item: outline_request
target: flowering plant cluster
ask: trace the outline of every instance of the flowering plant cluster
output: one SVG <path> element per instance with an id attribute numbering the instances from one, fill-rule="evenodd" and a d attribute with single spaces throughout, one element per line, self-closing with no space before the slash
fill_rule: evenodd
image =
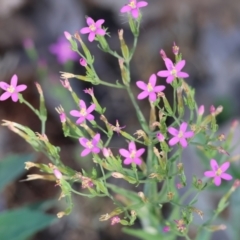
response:
<path id="1" fill-rule="evenodd" d="M 86 75 L 77 75 L 65 72 L 61 73 L 62 85 L 70 94 L 77 106 L 67 114 L 61 106 L 56 108 L 62 124 L 64 136 L 78 139 L 81 150 L 79 154 L 80 159 L 88 158 L 95 163 L 101 174 L 97 175 L 90 174 L 86 171 L 78 172 L 63 164 L 59 152 L 59 148 L 51 144 L 45 133 L 45 125 L 47 118 L 44 96 L 40 85 L 36 84 L 40 97 L 40 108 L 36 109 L 24 99 L 22 92 L 27 88 L 26 84 L 17 85 L 18 81 L 17 75 L 13 75 L 10 84 L 0 81 L 0 88 L 4 91 L 0 97 L 0 101 L 4 101 L 11 97 L 12 101 L 26 104 L 38 117 L 41 123 L 41 133 L 36 134 L 26 126 L 11 121 L 3 120 L 3 124 L 26 140 L 37 151 L 44 152 L 52 163 L 47 164 L 26 162 L 26 168 L 36 167 L 43 173 L 53 174 L 51 180 L 56 181 L 62 192 L 59 199 L 65 198 L 68 205 L 67 209 L 56 214 L 60 218 L 71 213 L 73 207 L 72 194 L 76 194 L 86 197 L 104 197 L 112 199 L 117 206 L 110 213 L 106 213 L 100 217 L 100 222 L 109 220 L 111 225 L 120 224 L 127 226 L 133 225 L 136 219 L 140 219 L 142 230 L 131 230 L 130 234 L 142 235 L 142 239 L 160 239 L 164 237 L 168 239 L 176 239 L 180 236 L 186 239 L 191 239 L 189 234 L 195 234 L 197 239 L 205 231 L 212 230 L 212 222 L 227 206 L 229 198 L 239 184 L 235 183 L 223 197 L 220 201 L 214 217 L 203 221 L 201 225 L 192 224 L 194 219 L 193 213 L 197 213 L 202 219 L 204 215 L 202 210 L 196 208 L 197 198 L 205 189 L 218 187 L 233 179 L 229 171 L 231 161 L 228 151 L 230 147 L 230 143 L 236 124 L 232 126 L 227 136 L 216 136 L 218 128 L 215 117 L 222 112 L 222 107 L 211 107 L 210 112 L 204 116 L 205 111 L 204 106 L 198 106 L 194 98 L 195 91 L 187 83 L 188 73 L 182 71 L 187 62 L 182 57 L 179 47 L 174 43 L 173 47 L 174 61 L 167 57 L 163 49 L 159 52 L 167 68 L 151 74 L 148 80 L 130 79 L 130 62 L 136 49 L 142 15 L 141 10 L 149 4 L 145 1 L 131 0 L 119 10 L 122 14 L 128 14 L 129 25 L 134 38 L 133 46 L 130 50 L 123 37 L 123 30 L 119 30 L 120 53 L 112 50 L 106 41 L 107 29 L 103 27 L 104 19 L 94 20 L 90 17 L 86 18 L 87 27 L 82 27 L 80 34 L 88 34 L 88 41 L 92 44 L 97 41 L 101 50 L 111 55 L 117 59 L 121 73 L 122 82 L 110 83 L 100 79 L 94 67 L 94 58 L 78 32 L 73 35 L 67 32 L 63 33 L 69 43 L 74 54 L 68 54 L 69 59 L 75 59 L 79 54 L 79 64 L 86 69 Z M 113 88 L 126 90 L 136 111 L 136 117 L 142 129 L 136 129 L 136 133 L 132 135 L 122 129 L 126 126 L 120 126 L 116 119 L 116 126 L 110 123 L 104 114 L 107 110 L 101 106 L 94 94 L 94 88 L 84 90 L 82 94 L 90 94 L 93 103 L 87 103 L 76 95 L 69 82 L 71 77 L 97 85 L 101 84 Z M 205 169 L 200 176 L 191 176 L 185 172 L 184 162 L 192 159 L 183 159 L 182 153 L 189 148 L 195 149 L 201 156 Z M 110 146 L 115 131 L 125 142 L 115 155 L 112 151 Z M 150 110 L 150 121 L 147 121 L 139 106 L 139 101 L 145 101 L 148 99 Z M 111 177 L 121 179 L 127 182 L 129 189 L 122 188 L 111 184 Z M 164 92 L 168 84 L 173 91 L 173 102 L 171 105 Z M 172 208 L 171 213 L 166 217 L 161 213 L 168 202 Z M 72 185 L 75 181 L 82 184 L 82 190 L 76 191 Z M 50 179 L 42 175 L 34 175 L 34 179 L 28 174 L 29 180 L 36 179 Z M 137 193 L 131 190 L 131 185 L 139 186 L 143 189 Z M 187 202 L 184 200 L 190 191 L 195 196 Z M 58 52 L 58 47 L 53 45 L 49 48 L 54 54 Z M 138 88 L 139 94 L 135 97 L 132 91 L 133 86 Z M 65 56 L 59 56 L 59 62 L 65 62 Z M 184 195 L 179 191 L 180 187 L 185 189 Z M 99 121 L 105 123 L 105 128 L 100 126 Z M 116 194 L 120 194 L 123 198 L 116 198 Z M 215 226 L 215 231 L 221 228 Z M 82 46 L 80 51 L 78 45 Z"/>

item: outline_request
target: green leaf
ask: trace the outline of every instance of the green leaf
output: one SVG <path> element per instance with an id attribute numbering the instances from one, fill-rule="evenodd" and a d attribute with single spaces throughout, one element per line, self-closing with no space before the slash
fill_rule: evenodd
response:
<path id="1" fill-rule="evenodd" d="M 162 235 L 158 234 L 159 233 L 153 234 L 149 233 L 143 230 L 141 230 L 126 228 L 124 226 L 123 231 L 123 232 L 128 234 L 139 238 L 139 239 L 146 240 L 157 240 L 161 239 Z M 164 240 L 167 240 L 167 238 L 164 238 Z"/>
<path id="2" fill-rule="evenodd" d="M 3 212 L 0 216 L 0 232 L 1 240 L 25 240 L 32 236 L 35 233 L 45 228 L 46 227 L 55 220 L 58 219 L 54 216 L 52 216 L 44 213 L 38 210 L 32 210 L 28 207 L 24 207 L 24 208 L 7 211 Z"/>
<path id="3" fill-rule="evenodd" d="M 10 155 L 0 161 L 0 193 L 4 188 L 5 186 L 23 174 L 25 170 L 24 167 L 25 167 L 24 163 L 28 161 L 35 161 L 35 159 L 36 159 L 34 154 L 25 154 L 21 155 Z"/>

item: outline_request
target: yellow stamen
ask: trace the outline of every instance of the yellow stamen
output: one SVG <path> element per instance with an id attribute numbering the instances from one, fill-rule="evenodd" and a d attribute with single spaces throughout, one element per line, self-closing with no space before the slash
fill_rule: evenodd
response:
<path id="1" fill-rule="evenodd" d="M 8 92 L 13 93 L 15 91 L 14 87 L 10 85 L 7 89 Z"/>
<path id="2" fill-rule="evenodd" d="M 151 83 L 148 83 L 147 87 L 148 91 L 149 92 L 153 91 L 153 87 L 152 87 Z"/>
<path id="3" fill-rule="evenodd" d="M 95 24 L 90 25 L 89 27 L 91 31 L 95 31 L 96 29 L 96 28 Z"/>
<path id="4" fill-rule="evenodd" d="M 135 1 L 131 1 L 128 5 L 129 6 L 132 8 L 136 8 L 136 6 Z"/>
<path id="5" fill-rule="evenodd" d="M 85 108 L 83 108 L 80 110 L 80 114 L 83 116 L 86 116 L 87 113 Z"/>
<path id="6" fill-rule="evenodd" d="M 219 176 L 223 173 L 222 172 L 221 168 L 218 168 L 216 172 L 216 175 Z"/>
<path id="7" fill-rule="evenodd" d="M 86 144 L 89 149 L 93 148 L 93 145 L 91 141 L 88 141 Z"/>

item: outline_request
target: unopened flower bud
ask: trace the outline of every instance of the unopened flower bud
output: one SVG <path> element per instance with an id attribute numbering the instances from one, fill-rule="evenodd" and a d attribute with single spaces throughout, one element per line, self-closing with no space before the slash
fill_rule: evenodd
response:
<path id="1" fill-rule="evenodd" d="M 64 110 L 61 105 L 57 108 L 54 109 L 58 112 L 60 119 L 61 122 L 64 123 L 66 122 L 66 115 L 64 111 Z"/>
<path id="2" fill-rule="evenodd" d="M 169 232 L 170 231 L 170 227 L 168 226 L 164 226 L 163 228 L 163 232 Z"/>
<path id="3" fill-rule="evenodd" d="M 62 218 L 65 214 L 66 216 L 65 212 L 59 212 L 58 214 L 57 212 L 57 217 L 60 218 Z"/>
<path id="4" fill-rule="evenodd" d="M 168 57 L 167 56 L 164 50 L 162 48 L 160 51 L 160 54 L 163 60 L 164 60 Z"/>
<path id="5" fill-rule="evenodd" d="M 120 222 L 120 218 L 117 216 L 115 216 L 111 218 L 111 225 L 114 225 Z"/>
<path id="6" fill-rule="evenodd" d="M 62 174 L 56 167 L 53 171 L 54 174 L 57 179 L 61 179 L 62 178 Z"/>
<path id="7" fill-rule="evenodd" d="M 124 178 L 124 175 L 120 173 L 116 172 L 113 172 L 112 175 L 112 177 L 117 178 Z"/>
<path id="8" fill-rule="evenodd" d="M 84 67 L 88 66 L 87 65 L 87 63 L 85 59 L 83 58 L 82 57 L 79 61 L 80 65 Z"/>
<path id="9" fill-rule="evenodd" d="M 174 54 L 174 55 L 178 55 L 179 51 L 179 48 L 175 43 L 174 41 L 173 45 L 172 50 Z"/>
<path id="10" fill-rule="evenodd" d="M 215 113 L 216 108 L 212 105 L 210 107 L 210 112 L 213 116 Z"/>
<path id="11" fill-rule="evenodd" d="M 158 134 L 156 135 L 158 140 L 160 141 L 158 142 L 163 142 L 165 139 L 164 135 L 160 133 L 156 133 Z"/>
<path id="12" fill-rule="evenodd" d="M 29 170 L 30 168 L 34 167 L 38 167 L 38 165 L 32 162 L 25 162 L 25 169 Z"/>
<path id="13" fill-rule="evenodd" d="M 66 31 L 64 31 L 64 36 L 65 34 L 66 39 L 70 41 L 72 37 L 70 33 Z"/>
<path id="14" fill-rule="evenodd" d="M 168 192 L 167 194 L 167 198 L 170 202 L 173 198 L 174 196 L 174 193 L 172 192 Z"/>
<path id="15" fill-rule="evenodd" d="M 204 105 L 201 105 L 198 109 L 198 115 L 202 116 L 204 113 L 205 109 Z"/>
<path id="16" fill-rule="evenodd" d="M 70 91 L 71 93 L 72 91 L 72 89 L 70 84 L 68 80 L 69 79 L 63 79 L 65 80 L 60 80 L 61 83 L 63 87 Z"/>

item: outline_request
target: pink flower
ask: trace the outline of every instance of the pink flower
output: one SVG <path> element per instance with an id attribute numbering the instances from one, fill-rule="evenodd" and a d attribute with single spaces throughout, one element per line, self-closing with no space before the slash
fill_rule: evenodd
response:
<path id="1" fill-rule="evenodd" d="M 137 165 L 141 165 L 142 161 L 140 158 L 141 156 L 145 151 L 145 149 L 143 148 L 136 150 L 136 146 L 134 142 L 132 141 L 131 140 L 128 147 L 129 151 L 128 151 L 124 149 L 120 149 L 119 152 L 124 158 L 125 156 L 124 164 L 128 165 L 132 163 L 135 163 Z"/>
<path id="2" fill-rule="evenodd" d="M 221 182 L 221 179 L 230 180 L 232 180 L 232 176 L 229 174 L 225 173 L 225 171 L 229 168 L 230 164 L 230 162 L 226 162 L 221 165 L 220 167 L 215 159 L 211 159 L 210 163 L 212 170 L 213 171 L 205 171 L 204 174 L 205 176 L 210 178 L 214 178 L 214 183 L 216 186 L 220 186 Z"/>
<path id="3" fill-rule="evenodd" d="M 75 116 L 73 117 L 78 117 L 78 121 L 77 119 L 76 124 L 80 124 L 86 120 L 90 120 L 88 121 L 94 120 L 94 116 L 90 113 L 95 110 L 95 104 L 90 105 L 90 106 L 87 110 L 85 102 L 82 100 L 80 100 L 79 107 L 80 107 L 80 111 L 76 110 L 72 110 L 70 111 L 70 115 Z"/>
<path id="4" fill-rule="evenodd" d="M 114 225 L 120 222 L 120 218 L 117 216 L 115 216 L 111 218 L 111 225 Z"/>
<path id="5" fill-rule="evenodd" d="M 98 132 L 93 138 L 92 140 L 89 140 L 83 137 L 79 138 L 79 141 L 81 145 L 85 148 L 82 152 L 81 155 L 83 157 L 87 155 L 92 152 L 93 153 L 98 154 L 100 152 L 100 148 L 97 146 L 99 141 L 100 141 L 100 135 Z"/>
<path id="6" fill-rule="evenodd" d="M 87 63 L 85 59 L 83 58 L 82 57 L 79 61 L 80 65 L 84 67 L 88 66 L 87 65 Z"/>
<path id="7" fill-rule="evenodd" d="M 91 88 L 87 89 L 83 90 L 83 91 L 93 97 L 94 95 L 94 93 L 93 88 Z"/>
<path id="8" fill-rule="evenodd" d="M 10 85 L 7 83 L 1 81 L 0 84 L 0 88 L 2 88 L 6 92 L 1 95 L 0 97 L 0 101 L 2 101 L 6 100 L 10 97 L 11 97 L 13 102 L 17 102 L 18 100 L 18 93 L 24 91 L 27 87 L 26 85 L 22 84 L 17 86 L 18 78 L 16 74 L 14 74 L 11 79 L 11 81 Z"/>
<path id="9" fill-rule="evenodd" d="M 163 142 L 165 139 L 164 135 L 160 133 L 157 133 L 156 136 L 159 141 L 159 142 Z"/>
<path id="10" fill-rule="evenodd" d="M 198 115 L 201 116 L 204 114 L 205 109 L 204 105 L 201 105 L 198 109 Z"/>
<path id="11" fill-rule="evenodd" d="M 185 60 L 182 60 L 180 61 L 174 66 L 173 62 L 168 58 L 167 58 L 164 60 L 167 70 L 160 71 L 156 74 L 160 77 L 167 77 L 166 82 L 170 84 L 176 78 L 186 78 L 190 76 L 187 73 L 183 72 L 181 72 L 182 69 L 185 65 Z"/>
<path id="12" fill-rule="evenodd" d="M 169 144 L 171 147 L 179 142 L 183 148 L 187 147 L 188 143 L 187 144 L 186 138 L 190 138 L 194 136 L 194 132 L 192 131 L 190 131 L 186 132 L 187 127 L 187 123 L 185 122 L 183 122 L 180 127 L 179 131 L 176 129 L 172 127 L 170 127 L 168 128 L 168 132 L 174 136 L 174 137 L 170 139 Z"/>
<path id="13" fill-rule="evenodd" d="M 164 226 L 163 228 L 163 232 L 169 232 L 170 231 L 170 227 L 168 226 Z"/>
<path id="14" fill-rule="evenodd" d="M 106 32 L 105 30 L 101 28 L 101 25 L 106 21 L 102 19 L 101 19 L 95 22 L 91 17 L 87 17 L 86 21 L 88 25 L 88 27 L 85 27 L 80 30 L 80 33 L 84 34 L 88 34 L 89 33 L 88 39 L 91 43 L 94 40 L 96 35 L 99 35 L 104 36 Z"/>
<path id="15" fill-rule="evenodd" d="M 137 98 L 140 100 L 145 98 L 149 96 L 149 100 L 153 102 L 156 101 L 157 97 L 156 98 L 156 93 L 161 92 L 165 89 L 165 86 L 161 85 L 156 86 L 155 87 L 157 78 L 155 74 L 152 74 L 149 79 L 149 80 L 148 84 L 142 81 L 137 81 L 136 84 L 139 88 L 143 90 L 144 91 L 140 93 Z"/>
<path id="16" fill-rule="evenodd" d="M 62 173 L 56 168 L 54 168 L 53 172 L 55 176 L 57 179 L 61 179 L 62 177 Z"/>
<path id="17" fill-rule="evenodd" d="M 136 0 L 129 0 L 129 4 L 128 4 L 121 8 L 120 12 L 123 13 L 127 12 L 131 12 L 132 17 L 136 19 L 137 17 L 138 19 L 139 13 L 139 8 L 140 8 L 144 7 L 148 5 L 148 3 L 144 1 L 137 2 Z"/>
<path id="18" fill-rule="evenodd" d="M 68 61 L 73 60 L 73 61 L 77 59 L 78 57 L 78 55 L 74 52 L 72 51 L 71 46 L 71 45 L 68 40 L 64 37 L 59 37 L 61 38 L 58 38 L 57 42 L 50 45 L 49 47 L 49 51 L 53 54 L 57 56 L 57 59 L 60 64 L 63 64 L 67 62 Z"/>

